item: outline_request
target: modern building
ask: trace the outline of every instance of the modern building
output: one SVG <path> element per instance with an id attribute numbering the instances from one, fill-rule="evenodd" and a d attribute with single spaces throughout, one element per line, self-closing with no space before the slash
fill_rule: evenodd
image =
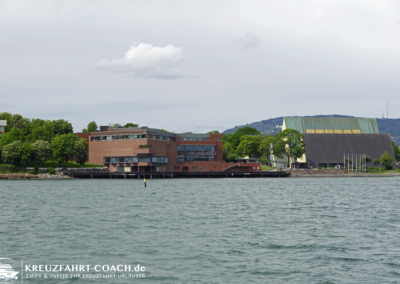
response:
<path id="1" fill-rule="evenodd" d="M 5 120 L 0 120 L 0 135 L 6 134 L 5 133 L 5 129 L 7 125 L 7 121 Z"/>
<path id="2" fill-rule="evenodd" d="M 115 128 L 102 127 L 100 132 L 86 133 L 76 133 L 79 137 L 88 139 L 89 143 L 89 162 L 106 166 L 112 171 L 135 172 L 220 172 L 224 171 L 235 172 L 243 172 L 260 171 L 260 163 L 226 163 L 223 159 L 222 134 L 178 134 L 145 127 L 131 128 Z"/>
<path id="3" fill-rule="evenodd" d="M 389 134 L 380 134 L 376 120 L 373 118 L 337 118 L 315 117 L 286 117 L 283 119 L 282 130 L 289 129 L 296 129 L 304 135 L 304 139 L 306 151 L 302 158 L 295 160 L 291 158 L 291 166 L 308 167 L 334 167 L 338 165 L 344 166 L 345 157 L 353 161 L 353 165 L 359 164 L 361 155 L 367 155 L 372 159 L 379 159 L 382 154 L 386 151 L 393 157 L 393 167 L 397 167 L 395 159 L 394 153 Z M 287 163 L 287 158 L 280 159 L 271 155 L 272 164 L 279 167 L 284 167 Z M 368 163 L 367 167 L 373 167 L 373 163 Z"/>

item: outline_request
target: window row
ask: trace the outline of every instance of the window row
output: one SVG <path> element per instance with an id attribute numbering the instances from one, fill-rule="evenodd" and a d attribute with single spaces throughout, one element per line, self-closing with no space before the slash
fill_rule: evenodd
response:
<path id="1" fill-rule="evenodd" d="M 118 166 L 117 169 L 118 172 L 135 172 L 137 171 L 137 167 L 136 166 L 132 167 L 128 166 Z M 158 172 L 159 172 L 163 171 L 163 167 L 155 167 L 155 171 Z"/>
<path id="2" fill-rule="evenodd" d="M 177 138 L 178 141 L 208 141 L 211 139 L 207 138 Z"/>
<path id="3" fill-rule="evenodd" d="M 187 151 L 189 152 L 194 151 L 198 151 L 202 152 L 203 150 L 206 152 L 215 152 L 215 145 L 179 145 L 178 144 L 177 149 L 179 152 Z"/>
<path id="4" fill-rule="evenodd" d="M 214 156 L 210 155 L 178 155 L 178 161 L 213 161 L 215 160 Z"/>
<path id="5" fill-rule="evenodd" d="M 158 157 L 142 156 L 136 157 L 138 156 L 134 157 L 106 157 L 104 158 L 104 162 L 105 164 L 126 163 L 134 163 L 143 162 L 162 163 L 168 163 L 168 157 Z"/>
<path id="6" fill-rule="evenodd" d="M 202 166 L 201 168 L 200 166 L 200 170 L 206 170 L 206 167 Z M 197 171 L 197 167 L 192 167 L 192 171 Z M 174 170 L 178 170 L 181 168 L 179 167 L 174 167 Z"/>
<path id="7" fill-rule="evenodd" d="M 93 136 L 91 137 L 91 141 L 105 141 L 120 140 L 124 140 L 143 139 L 151 139 L 158 140 L 171 141 L 175 141 L 173 137 L 157 135 L 139 134 L 137 135 L 118 135 L 98 136 Z"/>
<path id="8" fill-rule="evenodd" d="M 197 171 L 197 167 L 192 167 L 192 171 Z M 200 167 L 200 170 L 206 170 L 206 167 Z"/>

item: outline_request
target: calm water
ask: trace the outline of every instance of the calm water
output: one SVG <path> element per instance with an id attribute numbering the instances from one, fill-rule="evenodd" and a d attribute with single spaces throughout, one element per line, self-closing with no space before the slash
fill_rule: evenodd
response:
<path id="1" fill-rule="evenodd" d="M 17 270 L 21 259 L 26 263 L 45 264 L 139 264 L 146 267 L 146 279 L 80 279 L 76 280 L 34 279 L 25 279 L 24 283 L 386 283 L 400 283 L 400 178 L 335 178 L 293 179 L 183 179 L 149 180 L 145 189 L 141 180 L 0 181 L 1 214 L 0 221 L 0 257 L 9 257 L 16 261 L 13 266 Z"/>

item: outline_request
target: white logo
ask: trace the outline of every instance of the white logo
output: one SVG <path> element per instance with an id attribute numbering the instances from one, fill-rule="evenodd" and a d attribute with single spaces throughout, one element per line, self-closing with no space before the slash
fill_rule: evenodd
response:
<path id="1" fill-rule="evenodd" d="M 14 281 L 18 279 L 18 276 L 16 276 L 19 272 L 13 270 L 11 265 L 10 264 L 2 263 L 5 262 L 1 260 L 8 260 L 12 262 L 15 262 L 8 258 L 0 258 L 0 281 Z"/>

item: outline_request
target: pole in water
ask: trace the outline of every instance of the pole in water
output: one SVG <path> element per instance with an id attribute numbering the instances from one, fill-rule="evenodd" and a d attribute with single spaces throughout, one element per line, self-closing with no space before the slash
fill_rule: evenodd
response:
<path id="1" fill-rule="evenodd" d="M 146 179 L 144 179 L 144 185 L 146 188 Z"/>

